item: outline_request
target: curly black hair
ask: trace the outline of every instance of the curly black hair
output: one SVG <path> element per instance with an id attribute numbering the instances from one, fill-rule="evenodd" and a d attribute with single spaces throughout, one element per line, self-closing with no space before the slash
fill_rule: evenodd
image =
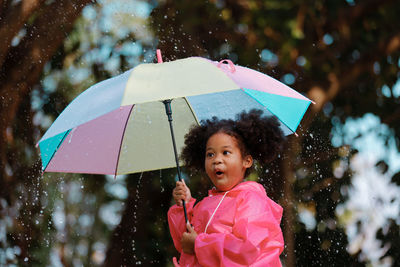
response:
<path id="1" fill-rule="evenodd" d="M 213 135 L 220 132 L 227 134 L 233 137 L 238 141 L 238 145 L 243 156 L 250 155 L 259 163 L 263 165 L 272 161 L 277 156 L 283 145 L 285 137 L 279 126 L 280 124 L 275 117 L 268 116 L 263 116 L 263 111 L 258 109 L 254 109 L 250 111 L 238 114 L 236 120 L 219 119 L 215 116 L 210 120 L 201 121 L 201 125 L 195 126 L 185 135 L 185 144 L 181 153 L 181 158 L 185 165 L 188 169 L 195 172 L 204 171 L 206 145 L 209 138 Z M 249 168 L 244 175 L 247 176 L 250 172 Z"/>

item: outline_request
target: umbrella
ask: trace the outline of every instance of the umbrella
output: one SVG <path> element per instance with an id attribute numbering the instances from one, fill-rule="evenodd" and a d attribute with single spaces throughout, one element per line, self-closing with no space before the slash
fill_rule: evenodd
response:
<path id="1" fill-rule="evenodd" d="M 179 180 L 180 174 L 177 152 L 183 146 L 184 136 L 193 124 L 199 124 L 203 120 L 216 116 L 222 119 L 234 119 L 238 113 L 256 108 L 264 110 L 265 115 L 276 116 L 280 121 L 283 132 L 287 135 L 295 132 L 311 101 L 291 88 L 271 77 L 254 70 L 234 64 L 228 59 L 217 62 L 199 57 L 191 57 L 163 63 L 158 50 L 159 63 L 151 63 L 141 64 L 122 74 L 94 85 L 86 90 L 73 100 L 58 117 L 39 141 L 42 163 L 42 170 L 48 172 L 68 172 L 118 175 L 173 167 L 177 165 Z M 172 110 L 174 115 L 174 121 L 172 121 Z M 173 146 L 170 139 L 172 134 Z"/>

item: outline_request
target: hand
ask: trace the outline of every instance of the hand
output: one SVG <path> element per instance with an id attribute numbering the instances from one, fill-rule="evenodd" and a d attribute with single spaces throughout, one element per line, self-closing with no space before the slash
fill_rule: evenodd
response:
<path id="1" fill-rule="evenodd" d="M 197 233 L 190 224 L 189 221 L 186 226 L 187 226 L 187 228 L 188 232 L 183 233 L 182 237 L 181 242 L 182 251 L 187 254 L 194 254 L 194 250 L 195 240 L 197 236 Z"/>
<path id="2" fill-rule="evenodd" d="M 176 182 L 176 186 L 173 191 L 173 194 L 172 194 L 176 204 L 179 206 L 182 206 L 182 200 L 184 200 L 187 204 L 191 199 L 191 194 L 190 190 L 186 185 L 183 179 L 182 182 L 178 181 Z"/>

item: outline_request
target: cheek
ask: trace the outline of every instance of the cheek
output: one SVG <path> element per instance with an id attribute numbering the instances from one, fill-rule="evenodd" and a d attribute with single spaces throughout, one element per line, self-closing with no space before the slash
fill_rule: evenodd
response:
<path id="1" fill-rule="evenodd" d="M 209 169 L 210 164 L 209 160 L 206 159 L 204 162 L 204 168 L 207 172 L 208 167 Z"/>

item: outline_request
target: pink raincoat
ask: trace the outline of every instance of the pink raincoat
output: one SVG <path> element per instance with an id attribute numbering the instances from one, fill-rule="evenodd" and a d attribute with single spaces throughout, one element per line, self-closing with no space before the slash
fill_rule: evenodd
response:
<path id="1" fill-rule="evenodd" d="M 183 234 L 186 230 L 183 208 L 176 205 L 172 206 L 168 212 L 168 219 L 170 231 L 175 247 L 181 254 L 179 264 L 174 260 L 175 266 L 277 266 L 281 266 L 279 256 L 283 250 L 284 243 L 280 223 L 282 215 L 282 208 L 268 197 L 262 185 L 251 181 L 239 184 L 229 191 L 225 192 L 218 192 L 214 189 L 209 191 L 209 195 L 194 207 L 195 199 L 186 204 L 189 219 L 198 235 L 195 241 L 195 255 L 183 254 L 180 242 Z"/>

